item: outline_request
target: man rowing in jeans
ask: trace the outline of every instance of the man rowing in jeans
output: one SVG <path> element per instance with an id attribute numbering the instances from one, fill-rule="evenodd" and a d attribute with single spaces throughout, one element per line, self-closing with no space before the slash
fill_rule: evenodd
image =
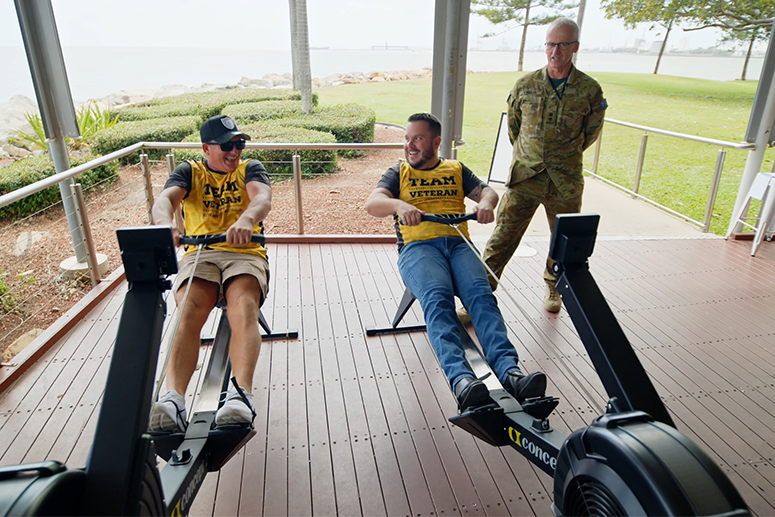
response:
<path id="1" fill-rule="evenodd" d="M 434 115 L 419 112 L 409 117 L 406 129 L 404 149 L 406 161 L 387 170 L 366 202 L 366 212 L 376 217 L 394 216 L 399 249 L 398 267 L 405 285 L 418 299 L 423 309 L 429 340 L 457 398 L 460 412 L 490 403 L 489 391 L 483 382 L 475 378 L 472 370 L 465 358 L 456 320 L 454 296 L 458 296 L 469 312 L 487 361 L 506 390 L 521 403 L 526 399 L 545 395 L 546 378 L 542 371 L 524 375 L 518 365 L 518 354 L 508 338 L 507 331 L 481 261 L 455 229 L 447 224 L 420 221 L 423 213 L 444 214 L 459 214 L 465 212 L 464 198 L 468 197 L 477 203 L 474 209 L 479 223 L 491 223 L 494 219 L 493 211 L 498 201 L 497 193 L 481 181 L 463 164 L 454 160 L 440 160 L 438 152 L 441 141 L 441 124 Z M 465 237 L 469 238 L 466 222 L 458 226 Z"/>
<path id="2" fill-rule="evenodd" d="M 217 412 L 215 422 L 217 426 L 247 424 L 253 422 L 252 386 L 261 340 L 258 328 L 259 309 L 268 291 L 268 266 L 266 248 L 250 241 L 254 233 L 263 233 L 263 220 L 271 210 L 271 190 L 269 178 L 263 165 L 257 160 L 241 160 L 242 151 L 249 136 L 241 132 L 231 118 L 219 115 L 209 119 L 201 126 L 200 133 L 205 160 L 184 162 L 173 171 L 152 211 L 154 224 L 171 226 L 175 243 L 179 244 L 180 235 L 172 222 L 177 207 L 183 205 L 186 235 L 206 235 L 226 233 L 227 242 L 211 245 L 201 251 L 196 268 L 192 275 L 196 251 L 190 246 L 180 263 L 173 290 L 177 304 L 181 306 L 189 278 L 191 283 L 167 364 L 166 379 L 169 390 L 153 405 L 149 427 L 151 431 L 184 431 L 187 425 L 184 394 L 197 365 L 200 343 L 200 332 L 211 311 L 222 297 L 227 301 L 227 315 L 231 330 L 229 349 L 232 371 L 250 406 L 234 388 L 226 392 L 223 405 Z"/>

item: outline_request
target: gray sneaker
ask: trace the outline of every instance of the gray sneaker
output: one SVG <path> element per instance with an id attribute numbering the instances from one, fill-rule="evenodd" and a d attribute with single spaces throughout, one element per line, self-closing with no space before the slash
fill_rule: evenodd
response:
<path id="1" fill-rule="evenodd" d="M 231 389 L 224 393 L 225 397 L 223 404 L 216 414 L 215 426 L 225 426 L 252 425 L 255 414 L 252 404 L 253 394 L 245 392 L 243 388 L 240 389 L 247 399 L 249 404 L 246 404 L 241 395 L 235 389 Z"/>
<path id="2" fill-rule="evenodd" d="M 187 425 L 187 421 L 185 403 L 184 397 L 174 390 L 170 390 L 161 397 L 154 405 L 151 412 L 149 424 L 149 432 L 169 432 L 174 431 L 181 432 L 185 432 Z"/>

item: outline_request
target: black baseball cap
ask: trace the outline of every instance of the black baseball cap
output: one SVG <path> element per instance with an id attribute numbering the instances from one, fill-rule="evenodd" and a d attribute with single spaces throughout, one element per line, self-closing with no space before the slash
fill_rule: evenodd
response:
<path id="1" fill-rule="evenodd" d="M 251 140 L 250 136 L 242 132 L 238 129 L 234 120 L 228 116 L 222 115 L 217 115 L 208 119 L 200 128 L 201 143 L 213 143 L 222 144 L 227 142 L 236 136 L 238 136 L 246 140 Z"/>

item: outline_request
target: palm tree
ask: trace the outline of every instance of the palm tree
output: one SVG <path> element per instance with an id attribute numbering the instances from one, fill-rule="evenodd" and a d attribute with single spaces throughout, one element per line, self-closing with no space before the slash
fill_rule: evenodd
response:
<path id="1" fill-rule="evenodd" d="M 295 58 L 294 71 L 294 88 L 297 87 L 295 78 L 298 75 L 298 88 L 301 92 L 302 102 L 302 110 L 306 113 L 311 113 L 312 109 L 312 99 L 309 42 L 309 35 L 307 17 L 306 0 L 289 0 L 292 17 L 296 18 L 291 20 L 292 28 L 292 35 Z M 295 25 L 295 37 L 293 29 Z"/>

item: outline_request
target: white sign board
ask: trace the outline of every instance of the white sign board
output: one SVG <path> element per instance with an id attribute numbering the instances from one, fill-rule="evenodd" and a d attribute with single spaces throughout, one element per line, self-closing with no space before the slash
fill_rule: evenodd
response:
<path id="1" fill-rule="evenodd" d="M 499 128 L 488 178 L 488 183 L 492 182 L 505 184 L 509 175 L 512 156 L 512 146 L 510 142 L 508 131 L 508 120 L 507 113 L 503 112 L 501 118 Z"/>

